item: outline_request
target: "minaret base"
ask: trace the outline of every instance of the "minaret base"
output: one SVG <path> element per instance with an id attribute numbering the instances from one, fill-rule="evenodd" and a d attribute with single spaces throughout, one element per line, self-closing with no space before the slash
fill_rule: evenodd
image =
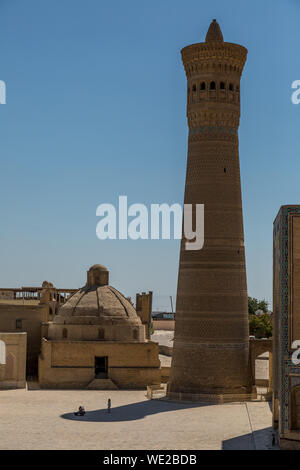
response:
<path id="1" fill-rule="evenodd" d="M 257 392 L 256 387 L 252 387 L 251 393 L 247 393 L 247 390 L 242 391 L 242 390 L 238 393 L 212 394 L 205 393 L 201 394 L 196 393 L 174 392 L 169 391 L 169 383 L 167 389 L 166 399 L 172 401 L 180 401 L 189 402 L 219 404 L 236 402 L 257 401 Z"/>

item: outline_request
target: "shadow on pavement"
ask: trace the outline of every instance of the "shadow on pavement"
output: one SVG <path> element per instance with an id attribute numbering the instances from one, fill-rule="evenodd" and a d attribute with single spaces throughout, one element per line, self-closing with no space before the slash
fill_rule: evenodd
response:
<path id="1" fill-rule="evenodd" d="M 223 441 L 222 446 L 222 450 L 279 450 L 279 447 L 276 445 L 272 446 L 272 440 L 273 428 L 269 427 L 254 432 Z"/>
<path id="2" fill-rule="evenodd" d="M 65 419 L 88 422 L 112 422 L 129 421 L 141 419 L 149 415 L 171 411 L 180 410 L 180 409 L 197 408 L 203 406 L 209 406 L 209 405 L 186 403 L 171 402 L 160 400 L 149 400 L 111 408 L 111 413 L 108 413 L 106 408 L 92 411 L 86 411 L 85 416 L 75 416 L 74 412 L 61 415 L 61 418 Z"/>

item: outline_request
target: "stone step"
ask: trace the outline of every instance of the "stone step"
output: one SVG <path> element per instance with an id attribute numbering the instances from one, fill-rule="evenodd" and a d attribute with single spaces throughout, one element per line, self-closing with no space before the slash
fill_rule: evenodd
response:
<path id="1" fill-rule="evenodd" d="M 88 384 L 87 389 L 92 390 L 118 390 L 118 388 L 114 382 L 110 379 L 94 379 Z"/>
<path id="2" fill-rule="evenodd" d="M 27 380 L 27 390 L 40 390 L 40 386 L 37 380 Z"/>

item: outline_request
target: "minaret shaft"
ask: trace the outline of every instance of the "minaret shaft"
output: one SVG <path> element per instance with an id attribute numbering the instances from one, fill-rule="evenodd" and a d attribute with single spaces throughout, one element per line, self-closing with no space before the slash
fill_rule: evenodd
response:
<path id="1" fill-rule="evenodd" d="M 211 24 L 205 43 L 188 46 L 181 51 L 188 84 L 187 115 L 189 130 L 187 167 L 184 204 L 204 204 L 205 217 L 204 230 L 204 247 L 200 250 L 186 251 L 184 238 L 181 244 L 177 297 L 174 346 L 168 396 L 172 398 L 183 398 L 207 396 L 214 397 L 226 394 L 242 395 L 250 393 L 248 305 L 244 245 L 243 221 L 238 145 L 238 131 L 240 112 L 240 79 L 247 53 L 245 48 L 236 44 L 224 43 L 222 33 L 216 21 Z"/>

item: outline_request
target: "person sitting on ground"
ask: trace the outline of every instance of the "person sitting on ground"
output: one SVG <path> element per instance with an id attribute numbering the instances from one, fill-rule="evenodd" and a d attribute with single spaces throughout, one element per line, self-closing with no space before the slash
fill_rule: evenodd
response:
<path id="1" fill-rule="evenodd" d="M 85 414 L 85 410 L 83 406 L 79 406 L 78 412 L 75 412 L 74 415 L 77 416 L 84 416 Z"/>

